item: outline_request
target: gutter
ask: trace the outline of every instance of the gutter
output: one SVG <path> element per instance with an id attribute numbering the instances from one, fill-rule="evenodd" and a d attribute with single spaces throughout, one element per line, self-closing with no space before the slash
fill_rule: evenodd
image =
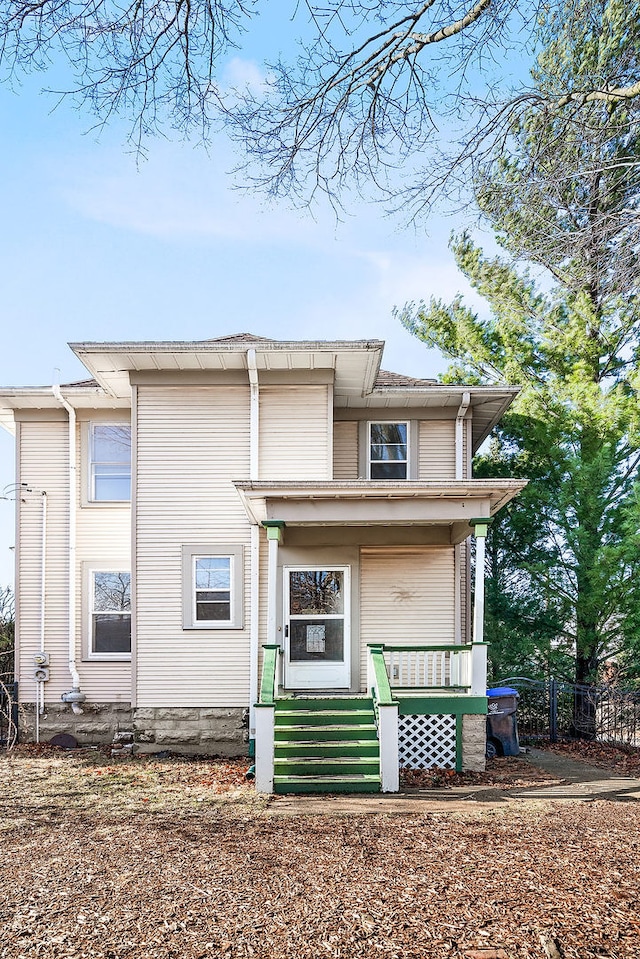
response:
<path id="1" fill-rule="evenodd" d="M 61 695 L 61 700 L 70 704 L 75 715 L 83 712 L 80 705 L 87 697 L 80 691 L 80 678 L 76 663 L 76 522 L 77 515 L 76 496 L 76 412 L 64 398 L 57 384 L 51 388 L 55 398 L 68 413 L 69 492 L 68 507 L 69 522 L 68 543 L 68 629 L 69 667 L 72 683 L 72 690 Z"/>

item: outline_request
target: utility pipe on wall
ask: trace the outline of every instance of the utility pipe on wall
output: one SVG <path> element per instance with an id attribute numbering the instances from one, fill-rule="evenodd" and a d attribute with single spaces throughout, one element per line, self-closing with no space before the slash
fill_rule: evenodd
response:
<path id="1" fill-rule="evenodd" d="M 54 385 L 51 390 L 56 399 L 67 412 L 68 416 L 68 463 L 69 485 L 68 512 L 69 516 L 68 539 L 68 628 L 69 670 L 72 681 L 72 690 L 62 694 L 61 700 L 70 704 L 74 714 L 83 713 L 80 705 L 86 698 L 80 689 L 80 678 L 76 663 L 76 504 L 77 486 L 76 477 L 77 473 L 76 460 L 76 414 L 74 409 L 64 398 L 58 385 Z"/>
<path id="2" fill-rule="evenodd" d="M 259 616 L 259 548 L 260 532 L 259 527 L 254 524 L 251 529 L 250 574 L 251 605 L 250 620 L 249 729 L 249 738 L 254 740 L 256 727 L 255 704 L 258 699 Z M 259 476 L 259 383 L 255 349 L 249 349 L 247 353 L 247 363 L 250 387 L 250 466 L 249 475 L 251 480 L 257 480 Z"/>
<path id="3" fill-rule="evenodd" d="M 40 652 L 44 658 L 45 648 L 45 637 L 46 619 L 45 612 L 46 590 L 46 561 L 47 539 L 47 491 L 41 491 L 42 502 L 41 519 L 41 571 L 40 594 Z M 35 738 L 36 743 L 40 743 L 40 716 L 44 713 L 45 697 L 44 682 L 36 680 Z"/>

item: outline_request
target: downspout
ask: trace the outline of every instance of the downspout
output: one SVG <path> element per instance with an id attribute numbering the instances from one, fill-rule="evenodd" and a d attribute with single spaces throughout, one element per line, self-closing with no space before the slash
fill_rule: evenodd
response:
<path id="1" fill-rule="evenodd" d="M 68 446 L 69 498 L 68 502 L 69 520 L 68 549 L 68 628 L 69 670 L 72 682 L 72 690 L 61 695 L 62 701 L 70 704 L 75 715 L 83 712 L 80 705 L 87 697 L 80 691 L 80 678 L 76 664 L 76 514 L 76 476 L 77 472 L 76 461 L 76 414 L 72 406 L 64 399 L 58 385 L 54 385 L 52 389 L 53 395 L 68 414 Z"/>
<path id="2" fill-rule="evenodd" d="M 250 571 L 251 588 L 250 623 L 249 727 L 249 741 L 255 743 L 256 728 L 255 705 L 258 699 L 259 616 L 259 565 L 260 527 L 253 522 L 251 530 Z M 248 349 L 247 354 L 247 363 L 250 387 L 250 465 L 249 476 L 250 480 L 257 480 L 259 476 L 259 383 L 255 349 Z"/>
<path id="3" fill-rule="evenodd" d="M 460 406 L 456 416 L 455 431 L 455 480 L 462 480 L 464 477 L 463 437 L 464 419 L 470 405 L 471 400 L 470 393 L 466 391 L 463 393 Z"/>
<path id="4" fill-rule="evenodd" d="M 459 481 L 464 478 L 464 433 L 465 417 L 469 407 L 471 399 L 469 391 L 463 391 L 462 398 L 456 417 L 455 426 L 455 479 Z M 455 642 L 459 644 L 462 640 L 462 567 L 461 544 L 454 546 L 454 582 L 455 594 L 454 617 L 454 628 Z"/>

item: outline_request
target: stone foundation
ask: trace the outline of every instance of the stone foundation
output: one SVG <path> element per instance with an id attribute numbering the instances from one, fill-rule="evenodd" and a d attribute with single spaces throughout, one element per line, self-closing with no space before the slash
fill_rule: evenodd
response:
<path id="1" fill-rule="evenodd" d="M 225 708 L 207 707 L 157 707 L 134 709 L 133 727 L 137 752 L 155 752 L 166 749 L 186 754 L 204 754 L 226 756 L 239 756 L 247 754 L 247 728 L 243 718 L 246 710 L 240 707 Z"/>
<path id="2" fill-rule="evenodd" d="M 40 718 L 40 742 L 46 743 L 56 734 L 64 733 L 72 735 L 80 745 L 97 745 L 105 743 L 111 743 L 118 732 L 132 728 L 132 710 L 129 703 L 101 703 L 87 702 L 82 705 L 83 712 L 75 715 L 69 705 L 61 703 L 47 704 L 44 713 Z M 19 706 L 19 738 L 21 742 L 35 742 L 35 705 L 27 703 Z"/>
<path id="3" fill-rule="evenodd" d="M 244 717 L 246 710 L 241 707 L 229 708 L 202 707 L 186 708 L 164 707 L 132 709 L 129 703 L 86 703 L 82 705 L 83 713 L 75 715 L 70 706 L 62 703 L 47 705 L 45 712 L 40 718 L 40 742 L 47 743 L 55 734 L 64 733 L 72 735 L 80 745 L 94 745 L 111 744 L 122 732 L 133 731 L 136 751 L 140 753 L 151 753 L 166 750 L 186 754 L 202 754 L 224 756 L 239 756 L 247 754 L 247 729 Z M 20 706 L 19 723 L 19 737 L 21 742 L 35 742 L 35 705 L 27 703 Z"/>
<path id="4" fill-rule="evenodd" d="M 485 752 L 486 748 L 486 716 L 466 714 L 462 718 L 462 771 L 473 771 L 480 772 L 485 770 L 486 766 Z"/>

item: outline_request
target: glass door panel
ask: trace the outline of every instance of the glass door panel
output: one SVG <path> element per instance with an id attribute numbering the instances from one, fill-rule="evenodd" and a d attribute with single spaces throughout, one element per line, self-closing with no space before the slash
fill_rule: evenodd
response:
<path id="1" fill-rule="evenodd" d="M 349 571 L 346 566 L 331 569 L 309 568 L 286 568 L 285 574 L 285 685 L 291 689 L 348 688 L 350 675 L 350 648 L 348 640 L 348 607 Z"/>

